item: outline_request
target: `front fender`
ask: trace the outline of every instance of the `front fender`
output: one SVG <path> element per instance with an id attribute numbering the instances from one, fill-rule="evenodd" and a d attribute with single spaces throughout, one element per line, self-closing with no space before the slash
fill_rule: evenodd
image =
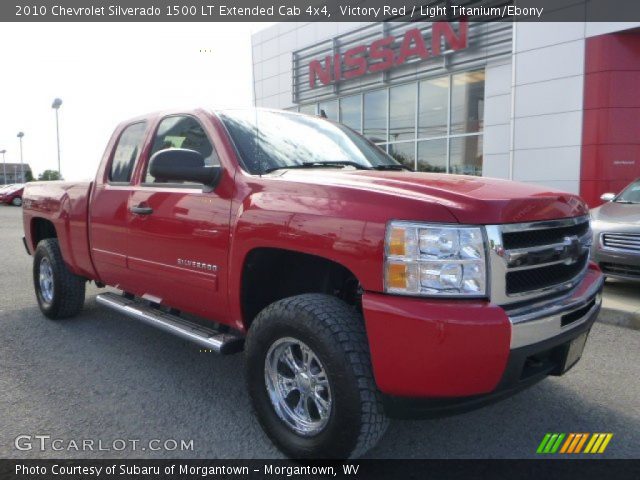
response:
<path id="1" fill-rule="evenodd" d="M 450 223 L 456 219 L 443 205 L 408 196 L 397 196 L 386 191 L 325 183 L 313 183 L 287 179 L 286 175 L 275 177 L 251 177 L 240 174 L 237 178 L 238 186 L 236 204 L 232 207 L 231 226 L 232 237 L 229 258 L 229 293 L 230 303 L 235 310 L 232 314 L 238 328 L 243 328 L 240 296 L 243 266 L 249 252 L 257 248 L 277 248 L 321 257 L 341 265 L 354 274 L 364 289 L 373 292 L 381 292 L 383 288 L 382 264 L 386 226 L 391 219 Z"/>

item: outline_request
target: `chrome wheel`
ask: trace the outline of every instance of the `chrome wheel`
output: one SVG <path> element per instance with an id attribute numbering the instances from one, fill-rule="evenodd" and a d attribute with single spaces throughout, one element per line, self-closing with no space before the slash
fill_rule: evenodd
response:
<path id="1" fill-rule="evenodd" d="M 280 339 L 272 344 L 266 355 L 265 370 L 265 383 L 272 404 L 278 416 L 292 429 L 301 435 L 308 436 L 314 435 L 322 431 L 330 418 L 332 406 L 332 400 L 330 387 L 324 367 L 314 352 L 304 343 L 296 339 L 288 337 Z"/>
<path id="2" fill-rule="evenodd" d="M 46 303 L 50 303 L 53 301 L 54 291 L 54 279 L 53 272 L 50 261 L 45 257 L 43 257 L 40 262 L 39 271 L 39 279 L 40 293 L 43 299 Z"/>

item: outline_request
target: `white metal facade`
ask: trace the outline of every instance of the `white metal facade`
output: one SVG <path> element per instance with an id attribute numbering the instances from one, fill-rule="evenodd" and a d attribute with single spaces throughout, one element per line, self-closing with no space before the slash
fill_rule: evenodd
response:
<path id="1" fill-rule="evenodd" d="M 640 23 L 613 23 L 558 22 L 554 23 L 512 23 L 511 54 L 487 57 L 483 61 L 485 73 L 483 145 L 482 175 L 541 184 L 554 188 L 579 194 L 581 152 L 585 38 L 640 27 Z M 253 56 L 254 96 L 256 106 L 289 109 L 298 107 L 293 101 L 293 80 L 292 61 L 294 53 L 351 32 L 366 31 L 370 23 L 337 23 L 279 23 L 254 34 L 252 38 Z M 380 86 L 368 80 L 360 87 L 363 92 Z M 308 91 L 298 104 L 303 105 L 313 100 Z M 318 90 L 318 99 L 327 97 L 326 88 Z M 416 78 L 428 78 L 429 72 L 416 72 Z M 395 85 L 392 75 L 387 81 L 387 85 Z"/>

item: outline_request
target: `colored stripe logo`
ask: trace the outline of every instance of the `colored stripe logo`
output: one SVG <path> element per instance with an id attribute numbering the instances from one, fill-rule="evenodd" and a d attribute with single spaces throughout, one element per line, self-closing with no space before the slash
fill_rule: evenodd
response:
<path id="1" fill-rule="evenodd" d="M 587 454 L 599 454 L 604 453 L 613 436 L 613 433 L 571 433 L 567 434 L 563 433 L 546 433 L 537 449 L 536 453 L 541 454 L 578 454 L 582 453 Z"/>

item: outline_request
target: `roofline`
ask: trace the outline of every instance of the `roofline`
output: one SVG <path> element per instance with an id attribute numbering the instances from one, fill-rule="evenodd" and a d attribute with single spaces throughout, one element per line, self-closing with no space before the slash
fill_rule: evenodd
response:
<path id="1" fill-rule="evenodd" d="M 247 106 L 249 107 L 238 107 L 216 108 L 199 107 L 177 108 L 153 111 L 148 113 L 135 116 L 127 119 L 118 123 L 119 127 L 124 126 L 143 121 L 147 121 L 154 118 L 183 114 L 192 114 L 199 113 L 212 114 L 216 115 L 224 111 L 241 110 L 251 110 L 271 112 L 275 112 L 309 116 L 308 114 L 301 113 L 293 111 L 280 109 L 261 107 Z"/>

